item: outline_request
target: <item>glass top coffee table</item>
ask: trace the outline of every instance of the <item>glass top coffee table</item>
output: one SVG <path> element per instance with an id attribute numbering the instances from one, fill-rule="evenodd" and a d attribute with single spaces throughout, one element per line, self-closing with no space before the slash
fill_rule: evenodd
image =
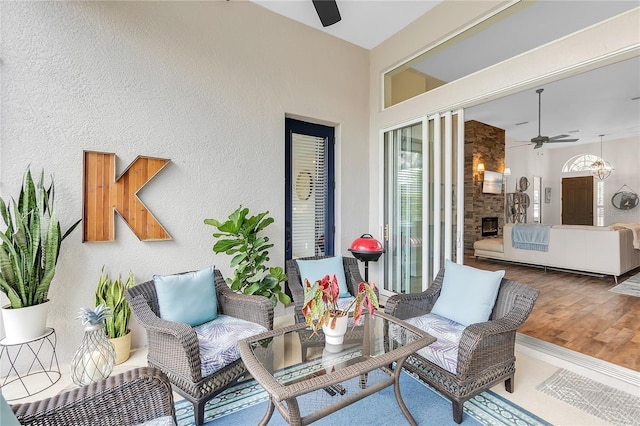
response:
<path id="1" fill-rule="evenodd" d="M 375 316 L 364 315 L 357 327 L 349 326 L 342 345 L 325 344 L 322 330 L 315 334 L 304 324 L 297 324 L 267 332 L 239 341 L 240 353 L 247 369 L 255 379 L 268 393 L 270 397 L 267 411 L 261 421 L 261 425 L 267 425 L 276 407 L 287 422 L 292 425 L 308 424 L 393 384 L 397 403 L 411 425 L 416 423 L 403 401 L 399 386 L 399 378 L 403 363 L 409 355 L 434 342 L 434 337 L 396 318 L 377 311 Z"/>

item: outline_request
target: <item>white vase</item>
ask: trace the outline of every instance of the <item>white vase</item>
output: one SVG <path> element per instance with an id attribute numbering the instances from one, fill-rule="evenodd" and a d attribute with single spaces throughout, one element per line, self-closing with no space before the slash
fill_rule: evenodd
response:
<path id="1" fill-rule="evenodd" d="M 3 343 L 7 344 L 22 343 L 33 340 L 46 333 L 46 324 L 50 303 L 48 301 L 44 303 L 27 307 L 14 309 L 7 305 L 2 307 L 2 313 L 5 336 Z"/>
<path id="2" fill-rule="evenodd" d="M 328 325 L 322 325 L 323 332 L 325 336 L 325 342 L 331 345 L 341 345 L 344 339 L 344 335 L 346 334 L 348 322 L 348 318 L 346 315 L 337 317 L 335 323 L 335 328 L 331 329 L 330 325 L 334 318 L 330 319 L 330 320 Z"/>

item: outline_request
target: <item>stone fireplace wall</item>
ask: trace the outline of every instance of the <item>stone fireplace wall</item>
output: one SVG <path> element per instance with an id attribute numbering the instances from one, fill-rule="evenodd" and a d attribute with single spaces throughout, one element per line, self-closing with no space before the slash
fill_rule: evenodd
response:
<path id="1" fill-rule="evenodd" d="M 464 192 L 465 196 L 464 239 L 464 246 L 465 252 L 472 252 L 474 242 L 483 238 L 481 226 L 482 217 L 497 216 L 499 225 L 498 237 L 501 236 L 504 223 L 504 191 L 500 194 L 483 194 L 482 189 L 484 174 L 477 171 L 478 164 L 483 163 L 486 171 L 493 171 L 501 173 L 504 171 L 505 145 L 505 130 L 473 120 L 465 122 L 464 163 L 465 179 Z"/>

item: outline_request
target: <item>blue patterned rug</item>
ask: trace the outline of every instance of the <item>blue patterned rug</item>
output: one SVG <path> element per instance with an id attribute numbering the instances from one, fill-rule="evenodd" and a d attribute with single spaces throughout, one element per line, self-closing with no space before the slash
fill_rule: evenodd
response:
<path id="1" fill-rule="evenodd" d="M 205 412 L 205 425 L 243 426 L 257 424 L 266 411 L 268 396 L 266 392 L 255 380 L 251 379 L 240 383 L 218 395 L 207 404 Z M 317 425 L 348 424 L 355 425 L 376 425 L 405 424 L 406 420 L 397 404 L 392 387 L 388 387 L 313 423 Z M 512 403 L 491 391 L 486 391 L 464 403 L 463 425 L 521 426 L 530 425 L 550 425 L 549 423 Z M 453 421 L 451 403 L 440 394 L 412 375 L 404 371 L 401 375 L 400 388 L 406 405 L 418 424 L 456 425 Z M 194 424 L 193 407 L 188 401 L 183 400 L 176 402 L 176 413 L 179 426 L 190 426 Z M 303 368 L 293 366 L 281 372 L 281 380 L 292 380 L 309 372 L 309 367 Z M 314 392 L 299 398 L 301 413 L 305 414 L 305 403 L 321 396 Z M 268 425 L 280 426 L 286 424 L 276 409 Z M 344 382 L 344 387 L 350 392 L 357 383 Z M 322 390 L 317 391 L 326 399 L 328 395 Z M 372 380 L 371 373 L 368 380 Z"/>

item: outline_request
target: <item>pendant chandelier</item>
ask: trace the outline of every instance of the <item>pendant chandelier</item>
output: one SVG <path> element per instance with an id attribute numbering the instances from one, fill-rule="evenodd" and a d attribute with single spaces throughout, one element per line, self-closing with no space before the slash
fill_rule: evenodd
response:
<path id="1" fill-rule="evenodd" d="M 602 139 L 604 135 L 599 135 L 601 139 L 601 149 L 600 158 L 591 164 L 591 174 L 600 179 L 600 180 L 604 180 L 608 178 L 611 174 L 613 170 L 612 166 L 607 161 L 603 160 L 602 155 Z"/>

